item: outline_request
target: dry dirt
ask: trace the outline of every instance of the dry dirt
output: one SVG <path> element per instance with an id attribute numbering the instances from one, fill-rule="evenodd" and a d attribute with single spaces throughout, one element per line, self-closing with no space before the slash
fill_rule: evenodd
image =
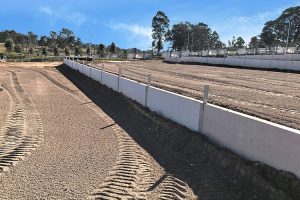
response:
<path id="1" fill-rule="evenodd" d="M 105 69 L 106 70 L 117 74 L 119 71 L 119 67 L 122 67 L 123 76 L 142 82 L 146 82 L 148 73 L 152 74 L 152 85 L 171 91 L 198 99 L 202 99 L 202 91 L 204 85 L 210 85 L 209 102 L 265 119 L 274 122 L 294 128 L 300 129 L 300 74 L 294 73 L 269 71 L 246 69 L 230 68 L 213 66 L 197 65 L 167 64 L 161 61 L 131 61 L 133 62 L 115 63 L 104 63 Z M 89 65 L 100 67 L 103 63 L 89 63 Z"/>
<path id="2" fill-rule="evenodd" d="M 262 164 L 246 161 L 234 154 L 212 144 L 205 138 L 167 120 L 161 118 L 141 107 L 137 104 L 63 65 L 53 68 L 41 66 L 37 68 L 33 67 L 20 68 L 16 66 L 0 68 L 0 100 L 5 102 L 0 106 L 1 131 L 0 136 L 0 199 L 159 199 L 188 199 L 217 200 L 260 199 L 265 200 L 300 199 L 300 182 L 292 174 L 278 171 Z"/>

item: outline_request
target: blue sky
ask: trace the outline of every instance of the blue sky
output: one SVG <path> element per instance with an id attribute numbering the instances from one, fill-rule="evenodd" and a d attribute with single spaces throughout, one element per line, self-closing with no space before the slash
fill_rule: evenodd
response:
<path id="1" fill-rule="evenodd" d="M 119 46 L 123 48 L 129 48 L 136 47 L 142 49 L 149 49 L 151 42 L 151 20 L 158 10 L 162 10 L 170 18 L 170 25 L 184 21 L 189 21 L 193 23 L 204 22 L 219 33 L 221 40 L 225 43 L 234 36 L 242 36 L 248 42 L 250 37 L 259 34 L 265 22 L 277 18 L 283 10 L 291 6 L 300 5 L 300 0 L 213 0 L 136 0 L 48 0 L 10 0 L 1 2 L 0 25 L 0 30 L 13 29 L 19 32 L 26 33 L 31 30 L 39 35 L 48 35 L 51 30 L 58 31 L 64 27 L 70 29 L 85 42 L 89 42 L 90 37 L 93 43 L 103 43 L 107 45 L 113 41 Z M 91 29 L 91 37 L 88 36 Z"/>

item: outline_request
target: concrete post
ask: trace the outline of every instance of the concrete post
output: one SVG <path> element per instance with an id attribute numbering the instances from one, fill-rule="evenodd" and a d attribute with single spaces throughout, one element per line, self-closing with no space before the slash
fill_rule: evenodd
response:
<path id="1" fill-rule="evenodd" d="M 149 86 L 150 86 L 152 81 L 152 77 L 151 74 L 148 74 L 147 79 L 147 81 L 145 93 L 145 107 L 147 107 L 148 92 Z"/>
<path id="2" fill-rule="evenodd" d="M 102 82 L 103 78 L 102 80 L 103 76 L 104 75 L 102 75 L 105 69 L 104 68 L 104 64 L 102 64 L 101 71 L 101 77 L 100 81 L 101 85 L 103 81 Z"/>
<path id="3" fill-rule="evenodd" d="M 204 89 L 203 102 L 206 104 L 208 101 L 209 85 L 204 85 Z"/>
<path id="4" fill-rule="evenodd" d="M 117 91 L 120 92 L 120 79 L 122 76 L 122 69 L 123 68 L 119 67 L 119 71 L 118 82 L 118 87 Z"/>
<path id="5" fill-rule="evenodd" d="M 205 113 L 205 107 L 208 102 L 209 89 L 209 85 L 204 85 L 203 98 L 203 103 L 201 108 L 200 106 L 200 111 L 199 115 L 200 115 L 199 119 L 198 132 L 202 133 L 203 134 L 204 117 Z"/>

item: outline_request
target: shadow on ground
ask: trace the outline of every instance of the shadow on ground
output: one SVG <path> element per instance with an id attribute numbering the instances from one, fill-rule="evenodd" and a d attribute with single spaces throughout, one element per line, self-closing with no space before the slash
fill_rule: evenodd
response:
<path id="1" fill-rule="evenodd" d="M 284 199 L 300 199 L 300 183 L 292 174 L 276 170 L 260 163 L 247 161 L 242 159 L 238 156 L 224 149 L 212 144 L 205 137 L 186 128 L 163 118 L 149 111 L 138 104 L 81 74 L 77 71 L 72 70 L 65 65 L 57 66 L 57 69 L 74 84 L 121 127 L 163 167 L 166 172 L 186 182 L 201 200 L 227 200 L 241 199 L 245 200 L 256 199 L 269 200 Z"/>

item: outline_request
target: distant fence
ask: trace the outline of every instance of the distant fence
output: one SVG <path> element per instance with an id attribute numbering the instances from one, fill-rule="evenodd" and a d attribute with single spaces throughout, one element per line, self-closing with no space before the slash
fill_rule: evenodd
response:
<path id="1" fill-rule="evenodd" d="M 180 57 L 182 58 L 176 57 L 167 57 L 164 59 L 166 62 L 177 63 L 197 63 L 202 64 L 223 65 L 241 67 L 253 68 L 262 69 L 274 69 L 285 70 L 300 71 L 300 61 L 281 60 L 275 59 L 264 59 L 248 58 L 248 56 L 244 56 L 240 57 L 226 57 L 222 58 L 212 57 Z"/>
<path id="2" fill-rule="evenodd" d="M 194 51 L 183 51 L 167 52 L 163 52 L 162 56 L 163 58 L 170 57 L 220 57 L 235 56 L 256 55 L 277 55 L 294 54 L 298 54 L 299 57 L 299 51 L 300 50 L 295 47 L 290 47 L 287 49 L 283 47 L 275 47 L 273 48 L 254 48 L 256 49 L 250 48 L 242 48 L 234 50 L 226 48 L 222 49 L 219 49 L 205 50 L 193 52 Z"/>
<path id="3" fill-rule="evenodd" d="M 116 75 L 105 71 L 104 65 L 102 65 L 102 69 L 98 69 L 65 59 L 64 63 L 71 68 L 116 91 L 121 93 L 162 116 L 163 116 L 192 130 L 203 134 L 215 142 L 235 152 L 248 159 L 265 163 L 279 169 L 292 172 L 300 178 L 300 131 L 244 114 L 207 103 L 208 89 L 206 88 L 204 102 L 151 86 L 151 76 L 148 74 L 148 84 L 144 84 L 122 77 L 122 74 Z"/>

